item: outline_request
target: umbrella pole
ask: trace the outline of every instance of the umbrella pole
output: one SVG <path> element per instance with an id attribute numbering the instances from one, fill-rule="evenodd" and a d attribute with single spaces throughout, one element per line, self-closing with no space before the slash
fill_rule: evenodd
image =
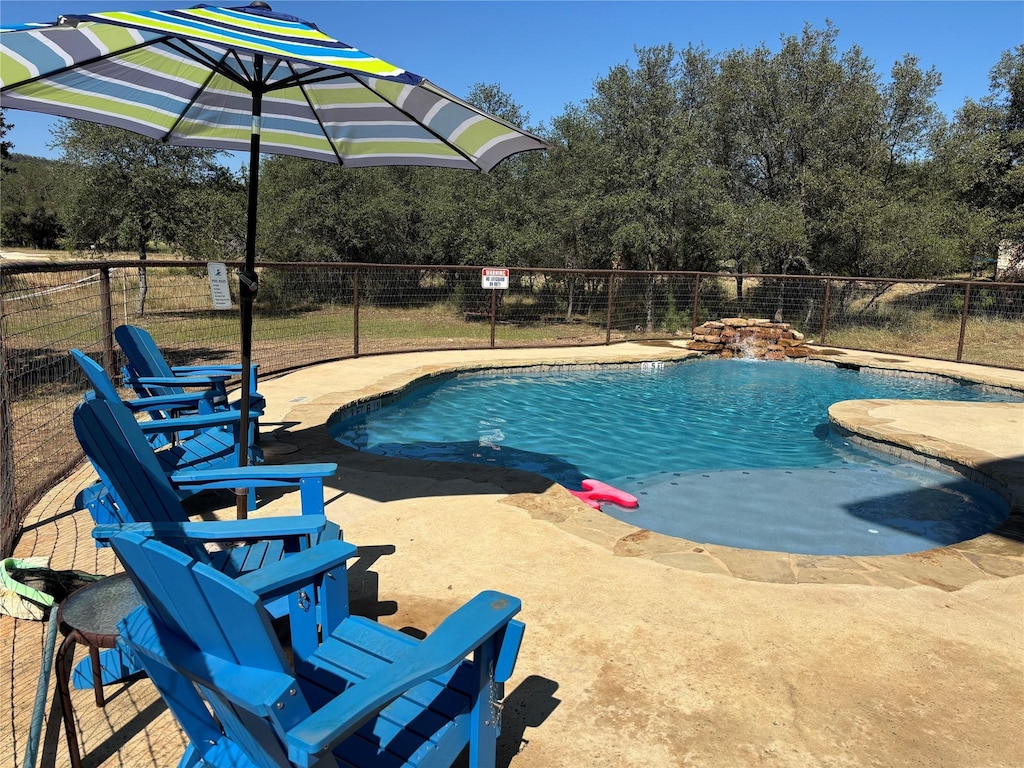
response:
<path id="1" fill-rule="evenodd" d="M 239 284 L 241 339 L 240 343 L 241 383 L 240 420 L 238 464 L 243 467 L 248 465 L 251 388 L 251 378 L 250 373 L 254 300 L 258 287 L 258 278 L 255 271 L 257 208 L 258 196 L 260 143 L 260 127 L 262 108 L 262 93 L 259 89 L 259 84 L 262 79 L 263 56 L 257 55 L 254 61 L 254 78 L 256 85 L 253 91 L 252 127 L 250 146 L 246 244 L 244 267 L 239 273 Z M 246 519 L 248 510 L 248 489 L 238 488 L 236 492 L 237 519 Z"/>

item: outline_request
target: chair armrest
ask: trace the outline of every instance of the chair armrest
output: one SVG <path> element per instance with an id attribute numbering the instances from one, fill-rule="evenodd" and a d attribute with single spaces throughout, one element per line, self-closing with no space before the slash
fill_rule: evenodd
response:
<path id="1" fill-rule="evenodd" d="M 240 411 L 234 410 L 226 410 L 207 414 L 202 414 L 139 422 L 140 427 L 144 434 L 173 432 L 192 429 L 207 429 L 213 427 L 235 425 L 240 422 Z M 250 420 L 259 419 L 259 412 L 250 411 Z"/>
<path id="2" fill-rule="evenodd" d="M 333 475 L 337 470 L 337 464 L 264 465 L 204 470 L 191 470 L 176 472 L 171 475 L 170 480 L 178 489 L 195 491 L 220 488 L 229 489 L 252 489 L 282 487 L 298 487 L 300 492 L 300 513 L 305 514 L 323 514 L 324 509 L 323 490 L 323 478 Z"/>
<path id="3" fill-rule="evenodd" d="M 223 386 L 224 382 L 232 377 L 232 374 L 222 373 L 223 374 L 183 377 L 134 377 L 130 379 L 133 384 L 163 386 L 189 386 L 200 387 Z"/>
<path id="4" fill-rule="evenodd" d="M 236 364 L 228 364 L 220 365 L 212 364 L 206 365 L 171 366 L 171 372 L 177 376 L 188 376 L 193 374 L 204 375 L 210 374 L 215 375 L 238 375 L 241 371 L 241 366 Z"/>
<path id="5" fill-rule="evenodd" d="M 304 756 L 321 753 L 332 748 L 384 707 L 413 687 L 460 663 L 466 656 L 506 626 L 522 607 L 519 599 L 499 592 L 483 592 L 456 611 L 422 642 L 405 653 L 379 673 L 355 684 L 290 730 L 287 735 L 289 755 L 293 760 L 302 761 Z M 326 646 L 320 653 L 330 654 Z"/>
<path id="6" fill-rule="evenodd" d="M 175 376 L 223 376 L 231 378 L 242 376 L 242 366 L 238 364 L 218 365 L 170 366 Z M 259 364 L 250 364 L 248 374 L 251 389 L 256 390 Z M 219 387 L 223 388 L 226 385 L 222 382 Z"/>
<path id="7" fill-rule="evenodd" d="M 281 485 L 298 486 L 302 480 L 314 478 L 324 478 L 334 475 L 337 470 L 337 463 L 317 463 L 310 464 L 267 465 L 240 467 L 228 467 L 205 470 L 187 470 L 173 473 L 171 477 L 172 482 L 183 487 L 196 486 L 204 486 L 210 488 L 244 486 L 251 484 L 255 487 L 263 481 L 270 483 L 269 487 Z"/>
<path id="8" fill-rule="evenodd" d="M 192 374 L 205 375 L 229 375 L 236 376 L 240 375 L 242 368 L 241 364 L 211 364 L 207 365 L 171 366 L 172 373 L 176 375 L 188 375 Z M 256 371 L 259 367 L 259 364 L 250 364 L 250 370 Z"/>
<path id="9" fill-rule="evenodd" d="M 141 397 L 131 400 L 122 400 L 125 406 L 134 412 L 144 411 L 167 410 L 182 408 L 195 408 L 202 402 L 213 402 L 223 395 L 211 390 L 200 392 L 186 392 L 178 394 Z"/>
<path id="10" fill-rule="evenodd" d="M 501 639 L 499 652 L 496 659 L 494 670 L 494 678 L 496 683 L 506 683 L 513 674 L 519 651 L 525 631 L 525 624 L 517 620 L 510 620 Z"/>
<path id="11" fill-rule="evenodd" d="M 332 570 L 344 567 L 345 561 L 357 555 L 357 548 L 353 544 L 339 540 L 326 542 L 273 563 L 268 564 L 235 579 L 239 585 L 254 592 L 265 602 L 280 597 L 308 584 L 312 581 L 319 581 Z"/>
<path id="12" fill-rule="evenodd" d="M 330 524 L 323 515 L 297 516 L 246 519 L 241 521 L 222 521 L 171 523 L 141 523 L 96 525 L 92 531 L 93 538 L 103 543 L 118 533 L 133 532 L 148 537 L 162 540 L 171 539 L 193 540 L 210 542 L 227 541 L 269 540 L 303 535 L 320 537 Z"/>

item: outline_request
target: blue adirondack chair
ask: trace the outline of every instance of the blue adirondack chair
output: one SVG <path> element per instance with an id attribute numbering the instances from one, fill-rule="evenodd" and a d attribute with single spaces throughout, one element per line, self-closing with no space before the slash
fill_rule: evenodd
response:
<path id="1" fill-rule="evenodd" d="M 138 429 L 156 452 L 157 460 L 168 475 L 184 470 L 231 468 L 238 467 L 238 432 L 240 425 L 240 412 L 227 410 L 174 418 L 167 418 L 166 408 L 195 400 L 191 394 L 156 396 L 127 401 L 120 399 L 114 386 L 100 365 L 78 350 L 72 350 L 71 354 L 86 374 L 93 387 L 92 396 L 111 402 L 118 403 L 133 412 L 146 411 L 158 417 L 150 421 L 138 423 Z M 80 493 L 78 504 L 92 509 L 90 505 L 104 500 L 103 482 Z M 249 463 L 262 462 L 262 450 L 249 440 Z M 178 495 L 182 499 L 192 495 L 197 491 L 184 487 L 176 487 Z M 255 494 L 249 494 L 248 506 L 251 511 L 256 508 Z M 129 426 L 127 432 L 135 432 Z"/>
<path id="2" fill-rule="evenodd" d="M 102 366 L 79 349 L 71 349 L 70 354 L 77 363 L 89 381 L 94 396 L 109 400 L 119 400 L 134 413 L 146 412 L 153 420 L 171 418 L 189 413 L 213 413 L 220 395 L 214 390 L 206 390 L 198 392 L 187 392 L 158 396 L 145 396 L 129 400 L 122 399 L 115 386 Z M 174 441 L 175 435 L 168 440 L 163 433 L 152 433 L 146 437 L 155 448 Z M 250 456 L 250 461 L 257 462 L 262 458 L 257 451 Z"/>
<path id="3" fill-rule="evenodd" d="M 336 472 L 337 464 L 262 466 L 178 472 L 169 477 L 157 457 L 166 451 L 153 452 L 143 437 L 140 424 L 120 401 L 94 398 L 78 404 L 73 417 L 76 434 L 100 479 L 101 488 L 80 498 L 98 526 L 93 533 L 99 547 L 107 545 L 106 525 L 113 523 L 152 524 L 160 536 L 191 543 L 187 551 L 195 558 L 234 577 L 282 558 L 301 547 L 302 535 L 340 539 L 340 528 L 324 520 L 323 478 Z M 257 487 L 299 487 L 301 516 L 294 518 L 281 517 L 225 523 L 191 523 L 180 499 L 182 490 L 192 493 L 209 488 L 249 488 L 251 499 Z M 118 648 L 102 652 L 103 683 L 119 681 L 137 670 Z M 72 676 L 75 687 L 89 687 L 93 675 L 88 657 L 76 666 Z M 208 551 L 200 543 L 204 541 L 244 541 L 244 545 Z M 224 413 L 195 417 L 189 421 L 216 418 Z M 194 533 L 193 539 L 182 538 L 178 531 Z M 279 615 L 285 612 L 284 604 L 273 606 Z M 162 423 L 174 425 L 174 419 Z"/>
<path id="4" fill-rule="evenodd" d="M 345 563 L 356 550 L 346 542 L 326 542 L 234 580 L 169 546 L 131 531 L 113 535 L 111 543 L 142 596 L 144 605 L 128 615 L 119 628 L 121 638 L 148 674 L 191 741 L 178 766 L 311 768 L 329 766 L 450 766 L 468 746 L 469 768 L 493 768 L 504 684 L 512 674 L 525 626 L 512 618 L 521 610 L 517 597 L 486 591 L 464 605 L 422 641 L 349 613 Z M 291 661 L 282 647 L 264 607 L 266 600 L 286 595 L 290 602 Z"/>
<path id="5" fill-rule="evenodd" d="M 210 395 L 207 401 L 199 404 L 200 412 L 204 412 L 211 405 L 215 408 L 229 408 L 234 406 L 227 401 L 226 381 L 242 375 L 241 365 L 228 365 L 170 366 L 149 331 L 134 325 L 122 325 L 114 329 L 115 338 L 128 359 L 123 371 L 125 384 L 130 387 L 140 396 L 160 396 L 182 394 L 186 387 L 201 388 Z M 265 400 L 256 390 L 256 365 L 251 365 L 248 373 L 251 387 L 250 410 L 262 413 L 265 407 Z"/>
<path id="6" fill-rule="evenodd" d="M 140 423 L 120 400 L 94 398 L 83 401 L 76 407 L 73 417 L 75 431 L 83 450 L 98 474 L 106 492 L 82 496 L 96 523 L 121 522 L 183 522 L 188 519 L 180 499 L 207 489 L 248 489 L 252 507 L 257 488 L 299 488 L 303 512 L 309 514 L 323 514 L 323 478 L 333 475 L 338 466 L 332 463 L 237 467 L 237 462 L 228 466 L 201 466 L 202 461 L 183 462 L 190 443 L 200 438 L 190 438 L 154 452 L 143 435 L 146 429 L 176 429 L 179 423 L 201 429 L 233 415 L 220 413 Z"/>
<path id="7" fill-rule="evenodd" d="M 91 531 L 99 546 L 108 546 L 110 537 L 116 533 L 130 531 L 149 538 L 155 538 L 178 549 L 196 560 L 233 577 L 253 571 L 325 541 L 336 541 L 341 539 L 341 530 L 321 514 L 304 514 L 292 517 L 278 517 L 233 521 L 138 523 L 111 525 L 98 525 Z M 143 669 L 120 642 L 116 647 L 100 650 L 99 664 L 101 684 L 106 685 L 125 680 Z M 91 655 L 78 662 L 72 672 L 71 681 L 75 688 L 86 689 L 94 685 Z M 288 610 L 287 600 L 280 599 L 267 605 L 274 617 L 284 616 Z"/>

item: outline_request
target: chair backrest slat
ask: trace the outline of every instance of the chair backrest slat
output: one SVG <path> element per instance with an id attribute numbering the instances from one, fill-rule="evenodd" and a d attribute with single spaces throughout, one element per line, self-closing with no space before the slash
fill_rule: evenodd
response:
<path id="1" fill-rule="evenodd" d="M 118 400 L 91 399 L 80 403 L 76 408 L 73 418 L 76 435 L 84 451 L 106 487 L 114 495 L 125 522 L 185 522 L 188 518 L 176 493 L 131 412 Z M 139 510 L 145 510 L 145 518 L 139 516 Z"/>
<path id="2" fill-rule="evenodd" d="M 72 349 L 71 354 L 84 372 L 97 396 L 109 400 L 119 400 L 120 398 L 114 385 L 107 373 L 97 362 L 78 349 Z"/>
<path id="3" fill-rule="evenodd" d="M 134 325 L 121 325 L 114 329 L 114 334 L 127 359 L 127 369 L 137 377 L 150 377 L 171 378 L 175 375 L 150 333 L 144 329 Z M 184 391 L 181 387 L 145 385 L 144 389 L 152 396 L 179 394 Z"/>

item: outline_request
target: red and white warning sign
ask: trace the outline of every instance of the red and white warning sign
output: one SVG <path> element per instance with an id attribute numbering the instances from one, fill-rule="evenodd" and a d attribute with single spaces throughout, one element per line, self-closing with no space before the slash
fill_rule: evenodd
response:
<path id="1" fill-rule="evenodd" d="M 509 289 L 509 269 L 501 268 L 482 268 L 482 279 L 481 284 L 484 289 Z"/>

